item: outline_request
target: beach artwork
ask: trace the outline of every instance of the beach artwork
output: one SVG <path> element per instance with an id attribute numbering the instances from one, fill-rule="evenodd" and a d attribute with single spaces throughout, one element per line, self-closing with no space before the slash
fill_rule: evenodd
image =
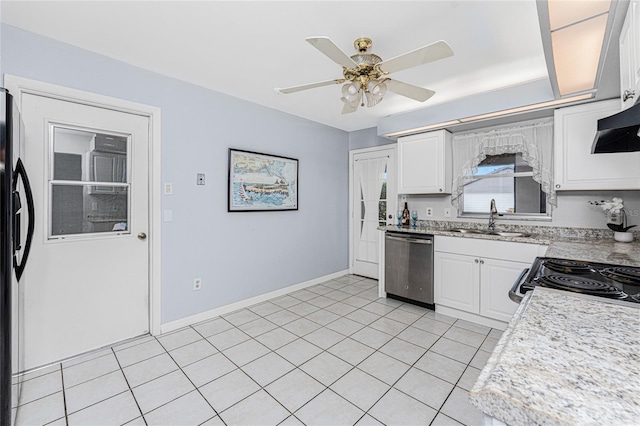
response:
<path id="1" fill-rule="evenodd" d="M 229 149 L 229 182 L 228 211 L 259 211 L 282 210 L 298 210 L 298 160 L 290 158 L 239 150 Z"/>

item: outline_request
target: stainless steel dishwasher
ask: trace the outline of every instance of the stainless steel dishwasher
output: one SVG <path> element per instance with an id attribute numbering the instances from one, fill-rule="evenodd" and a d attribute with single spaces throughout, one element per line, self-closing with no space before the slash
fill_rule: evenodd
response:
<path id="1" fill-rule="evenodd" d="M 385 238 L 385 290 L 387 294 L 400 299 L 404 299 L 434 308 L 433 269 L 433 235 L 386 232 Z"/>

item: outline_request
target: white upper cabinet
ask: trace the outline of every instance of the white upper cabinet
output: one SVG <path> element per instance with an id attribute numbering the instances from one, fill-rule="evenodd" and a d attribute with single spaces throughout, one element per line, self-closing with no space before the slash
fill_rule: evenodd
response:
<path id="1" fill-rule="evenodd" d="M 621 93 L 622 109 L 628 108 L 634 104 L 640 95 L 640 0 L 631 0 L 629 7 L 621 33 L 619 41 L 620 53 Z"/>
<path id="2" fill-rule="evenodd" d="M 432 132 L 399 138 L 397 143 L 398 151 L 398 194 L 450 194 L 452 181 L 452 149 L 451 144 L 452 138 L 451 133 L 444 130 Z"/>
<path id="3" fill-rule="evenodd" d="M 640 189 L 640 152 L 597 154 L 591 153 L 597 127 L 597 120 L 620 112 L 620 102 L 616 99 L 590 103 L 554 110 L 554 175 L 556 190 L 635 190 Z"/>

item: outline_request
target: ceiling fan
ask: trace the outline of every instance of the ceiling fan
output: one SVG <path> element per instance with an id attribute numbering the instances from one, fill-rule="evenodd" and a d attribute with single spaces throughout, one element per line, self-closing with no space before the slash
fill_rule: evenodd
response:
<path id="1" fill-rule="evenodd" d="M 431 90 L 388 78 L 388 74 L 399 71 L 448 57 L 453 55 L 452 49 L 446 42 L 441 40 L 406 53 L 384 61 L 378 56 L 368 52 L 372 44 L 371 39 L 364 37 L 354 40 L 354 45 L 358 53 L 350 57 L 343 51 L 328 37 L 309 37 L 307 41 L 330 59 L 343 67 L 343 78 L 330 80 L 285 88 L 276 88 L 276 93 L 287 94 L 328 85 L 345 83 L 342 88 L 342 95 L 341 99 L 344 103 L 342 114 L 355 112 L 359 105 L 364 106 L 364 98 L 366 98 L 368 108 L 378 104 L 383 98 L 387 90 L 423 103 L 436 93 Z"/>

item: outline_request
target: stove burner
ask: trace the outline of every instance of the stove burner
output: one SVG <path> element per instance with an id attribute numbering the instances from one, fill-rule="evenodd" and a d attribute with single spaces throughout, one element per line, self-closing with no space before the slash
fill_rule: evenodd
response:
<path id="1" fill-rule="evenodd" d="M 595 295 L 605 297 L 620 299 L 627 297 L 625 293 L 615 287 L 603 282 L 581 277 L 574 277 L 558 275 L 548 275 L 538 277 L 534 279 L 541 286 L 581 293 Z"/>
<path id="2" fill-rule="evenodd" d="M 589 263 L 577 261 L 562 259 L 548 259 L 543 262 L 543 266 L 548 268 L 554 271 L 564 273 L 583 274 L 590 273 L 595 271 Z"/>
<path id="3" fill-rule="evenodd" d="M 634 285 L 640 285 L 640 271 L 638 268 L 622 267 L 613 267 L 611 268 L 606 268 L 600 271 L 601 275 L 616 281 L 627 284 Z"/>

